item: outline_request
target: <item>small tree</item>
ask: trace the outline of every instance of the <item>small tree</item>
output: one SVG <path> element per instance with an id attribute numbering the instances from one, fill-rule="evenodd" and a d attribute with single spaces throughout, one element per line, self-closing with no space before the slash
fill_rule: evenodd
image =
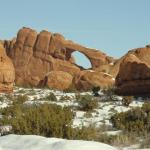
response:
<path id="1" fill-rule="evenodd" d="M 95 97 L 99 96 L 99 93 L 98 92 L 100 91 L 100 87 L 98 85 L 97 87 L 93 87 L 92 90 L 93 94 Z"/>
<path id="2" fill-rule="evenodd" d="M 57 98 L 54 93 L 50 92 L 50 94 L 44 99 L 51 101 L 57 101 Z"/>
<path id="3" fill-rule="evenodd" d="M 90 95 L 81 95 L 79 99 L 79 103 L 78 101 L 80 109 L 84 111 L 92 111 L 92 110 L 97 108 L 98 106 L 98 101 L 95 99 Z"/>
<path id="4" fill-rule="evenodd" d="M 107 100 L 111 100 L 112 102 L 113 98 L 114 94 L 115 96 L 115 87 L 110 87 L 112 88 L 104 89 L 103 92 L 105 95 L 107 99 Z"/>
<path id="5" fill-rule="evenodd" d="M 11 99 L 13 102 L 13 104 L 21 104 L 25 103 L 28 99 L 28 96 L 26 95 L 18 95 L 14 97 L 11 97 Z"/>

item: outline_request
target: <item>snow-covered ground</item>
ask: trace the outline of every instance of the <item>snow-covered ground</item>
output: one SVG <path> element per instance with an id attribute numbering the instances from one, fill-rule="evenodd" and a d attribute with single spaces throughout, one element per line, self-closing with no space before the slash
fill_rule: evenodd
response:
<path id="1" fill-rule="evenodd" d="M 55 138 L 46 138 L 41 136 L 31 135 L 14 135 L 13 134 L 9 135 L 0 137 L 0 150 L 150 150 L 150 149 L 137 149 L 137 145 L 135 145 L 121 149 L 113 147 L 109 145 L 103 143 L 90 141 L 76 140 L 70 140 Z"/>
<path id="2" fill-rule="evenodd" d="M 0 137 L 0 150 L 117 150 L 117 149 L 109 145 L 103 143 L 90 141 L 73 140 L 69 140 L 54 138 L 47 138 L 39 136 L 31 135 L 6 135 L 8 136 L 4 136 Z"/>
<path id="3" fill-rule="evenodd" d="M 111 129 L 112 125 L 110 121 L 109 121 L 112 115 L 118 112 L 124 112 L 135 107 L 140 107 L 143 105 L 144 101 L 142 101 L 142 99 L 135 100 L 127 107 L 122 105 L 122 97 L 116 96 L 114 96 L 114 101 L 107 101 L 106 94 L 105 96 L 102 92 L 98 93 L 101 95 L 98 99 L 97 97 L 99 107 L 91 112 L 87 112 L 77 109 L 78 105 L 79 105 L 76 99 L 76 95 L 80 93 L 66 93 L 59 91 L 47 89 L 28 88 L 24 88 L 16 87 L 13 94 L 10 96 L 21 95 L 26 95 L 29 99 L 24 103 L 28 105 L 31 105 L 35 103 L 54 103 L 63 107 L 68 106 L 72 108 L 75 113 L 75 116 L 73 122 L 73 127 L 78 127 L 87 126 L 93 124 L 96 126 L 105 125 Z M 99 143 L 94 142 L 76 141 L 72 141 L 60 139 L 52 138 L 47 138 L 36 136 L 24 136 L 10 135 L 8 136 L 0 137 L 0 150 L 61 150 L 76 150 L 80 149 L 85 150 L 83 149 L 89 150 L 87 149 L 100 150 L 115 150 L 115 148 L 113 148 L 107 145 Z M 8 107 L 12 103 L 9 99 L 10 95 L 4 94 L 0 94 L 0 108 Z M 52 101 L 44 99 L 51 93 L 54 93 L 57 98 L 57 101 Z M 121 131 L 114 131 L 108 130 L 110 131 L 104 131 L 104 134 L 111 135 L 116 135 L 121 133 Z M 9 126 L 0 126 L 0 130 L 2 131 L 6 131 L 11 129 L 11 126 L 7 125 Z M 79 94 L 82 94 L 80 95 L 93 94 L 90 92 L 84 92 Z M 132 150 L 133 148 L 134 147 L 129 147 L 124 149 L 125 150 Z M 63 97 L 65 97 L 65 100 L 62 100 Z M 2 117 L 1 115 L 0 113 L 0 117 Z"/>
<path id="4" fill-rule="evenodd" d="M 127 111 L 132 108 L 135 107 L 141 107 L 143 103 L 143 101 L 141 100 L 136 100 L 131 103 L 129 107 L 126 107 L 122 105 L 121 100 L 122 98 L 118 96 L 115 96 L 116 101 L 105 101 L 101 99 L 105 99 L 105 95 L 102 95 L 104 94 L 100 92 L 100 94 L 104 98 L 98 99 L 99 103 L 99 108 L 94 110 L 94 111 L 87 115 L 87 112 L 76 109 L 74 110 L 76 115 L 75 116 L 73 122 L 73 127 L 80 127 L 84 125 L 86 126 L 90 124 L 94 124 L 97 126 L 105 124 L 107 126 L 111 126 L 111 122 L 109 120 L 112 115 L 118 112 L 122 112 Z M 54 103 L 58 105 L 65 106 L 77 107 L 79 105 L 78 104 L 75 97 L 77 93 L 65 93 L 60 91 L 47 89 L 41 89 L 33 88 L 35 89 L 29 88 L 24 88 L 16 87 L 14 91 L 13 95 L 27 95 L 28 99 L 29 100 L 25 103 L 27 104 L 40 103 Z M 9 106 L 10 102 L 5 94 L 1 94 L 0 97 L 3 97 L 3 101 L 0 101 L 0 108 L 3 108 Z M 57 101 L 49 101 L 43 99 L 48 96 L 50 93 L 54 93 L 57 98 Z M 84 92 L 79 94 L 85 95 L 87 94 L 91 95 L 93 93 L 87 92 Z M 67 97 L 67 99 L 65 100 L 61 100 L 62 97 Z"/>

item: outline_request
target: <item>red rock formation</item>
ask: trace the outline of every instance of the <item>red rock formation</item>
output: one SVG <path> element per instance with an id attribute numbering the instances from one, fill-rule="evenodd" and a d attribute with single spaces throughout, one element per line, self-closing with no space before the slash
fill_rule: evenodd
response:
<path id="1" fill-rule="evenodd" d="M 0 42 L 0 92 L 11 92 L 13 90 L 13 86 L 15 78 L 15 74 L 14 67 L 11 60 L 10 59 L 6 54 L 5 50 L 2 44 Z"/>
<path id="2" fill-rule="evenodd" d="M 84 70 L 86 71 L 82 71 L 79 75 L 75 77 L 75 85 L 78 90 L 88 90 L 94 87 L 100 86 L 98 87 L 102 88 L 108 88 L 114 85 L 114 78 L 110 75 L 106 73 L 90 70 Z"/>
<path id="3" fill-rule="evenodd" d="M 149 94 L 150 85 L 149 81 L 150 77 L 150 71 L 149 73 L 150 65 L 150 46 L 148 45 L 143 48 L 139 48 L 131 50 L 124 56 L 117 60 L 116 60 L 97 50 L 84 47 L 71 41 L 67 40 L 61 35 L 57 33 L 54 34 L 44 30 L 38 34 L 36 31 L 28 28 L 22 28 L 18 33 L 17 38 L 10 41 L 0 41 L 1 47 L 0 46 L 1 52 L 1 62 L 0 67 L 1 71 L 0 84 L 0 91 L 7 90 L 12 90 L 12 86 L 14 78 L 14 70 L 10 60 L 6 55 L 3 46 L 4 46 L 8 55 L 12 60 L 15 67 L 16 84 L 25 86 L 26 85 L 37 86 L 43 84 L 52 87 L 62 89 L 68 88 L 71 83 L 78 89 L 86 90 L 94 86 L 99 86 L 105 88 L 114 84 L 113 77 L 116 78 L 117 94 L 128 95 Z M 92 66 L 91 70 L 85 70 L 81 67 L 76 65 L 72 53 L 76 51 L 83 53 L 90 61 Z M 65 83 L 67 85 L 57 85 L 59 82 L 53 80 L 55 75 L 60 81 Z M 47 77 L 47 82 L 42 82 L 46 79 Z M 64 81 L 62 77 L 64 77 Z"/>
<path id="4" fill-rule="evenodd" d="M 58 89 L 63 90 L 68 89 L 72 84 L 73 76 L 70 74 L 66 72 L 60 71 L 52 71 L 50 72 L 49 72 L 46 78 L 46 86 L 50 88 Z"/>
<path id="5" fill-rule="evenodd" d="M 110 67 L 108 73 L 114 76 L 115 77 L 116 77 L 119 71 L 120 65 L 122 62 L 124 58 L 128 57 L 128 54 L 132 54 L 134 55 L 139 59 L 149 65 L 150 65 L 150 58 L 149 60 L 150 56 L 150 47 L 148 44 L 146 47 L 140 48 L 129 50 L 127 54 L 126 54 L 120 58 L 116 60 L 115 59 L 114 65 L 110 66 L 108 67 Z"/>
<path id="6" fill-rule="evenodd" d="M 79 75 L 80 74 L 81 68 L 80 68 L 73 63 L 74 61 L 71 56 L 72 52 L 77 51 L 81 52 L 88 57 L 90 61 L 92 66 L 92 70 L 97 68 L 101 65 L 105 65 L 110 63 L 112 60 L 111 58 L 107 56 L 103 53 L 99 51 L 94 49 L 90 49 L 74 43 L 71 41 L 67 40 L 61 35 L 57 33 L 53 34 L 47 31 L 43 31 L 38 34 L 36 31 L 28 28 L 22 28 L 18 33 L 16 40 L 12 40 L 14 41 L 10 43 L 9 42 L 5 42 L 5 48 L 6 46 L 8 56 L 12 59 L 13 62 L 15 67 L 16 77 L 16 84 L 19 85 L 25 85 L 38 86 L 45 77 L 50 71 L 63 71 L 69 73 L 74 77 Z"/>
<path id="7" fill-rule="evenodd" d="M 144 49 L 140 49 L 141 53 L 140 51 L 138 54 L 140 53 L 143 55 L 139 55 L 135 56 L 132 51 L 132 54 L 131 52 L 127 55 L 125 56 L 120 65 L 119 73 L 118 74 L 116 78 L 116 84 L 117 88 L 116 93 L 120 95 L 142 95 L 149 94 L 150 88 L 150 72 L 149 59 L 147 63 L 146 59 L 147 61 L 147 56 L 144 57 L 143 52 L 145 51 L 145 47 Z M 134 51 L 137 55 L 136 51 Z M 150 50 L 149 48 L 148 51 Z"/>

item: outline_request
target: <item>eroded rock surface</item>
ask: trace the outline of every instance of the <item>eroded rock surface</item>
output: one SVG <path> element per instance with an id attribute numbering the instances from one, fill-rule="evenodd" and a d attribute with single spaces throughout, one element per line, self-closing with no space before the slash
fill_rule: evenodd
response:
<path id="1" fill-rule="evenodd" d="M 15 72 L 13 64 L 11 60 L 6 54 L 5 50 L 3 46 L 3 43 L 0 43 L 0 92 L 11 92 L 13 90 L 13 86 L 15 78 Z"/>
<path id="2" fill-rule="evenodd" d="M 88 90 L 92 88 L 92 87 L 96 87 L 107 88 L 112 87 L 114 84 L 114 78 L 110 75 L 106 73 L 97 71 L 89 70 L 85 70 L 81 72 L 80 73 L 77 77 L 76 75 L 75 81 L 75 85 L 78 90 Z"/>
<path id="3" fill-rule="evenodd" d="M 122 95 L 143 95 L 150 94 L 149 92 L 150 90 L 150 69 L 149 60 L 146 54 L 145 56 L 143 53 L 145 51 L 145 47 L 144 49 L 140 49 L 140 51 L 139 53 L 139 49 L 135 50 L 133 54 L 133 51 L 128 53 L 121 62 L 120 67 L 118 74 L 116 78 L 116 82 L 117 90 L 116 89 L 117 94 Z M 149 48 L 146 50 L 150 52 L 150 49 Z M 138 55 L 141 54 L 143 55 Z"/>
<path id="4" fill-rule="evenodd" d="M 62 71 L 52 71 L 48 73 L 46 77 L 46 86 L 50 88 L 64 90 L 69 88 L 72 84 L 73 76 L 70 74 L 66 72 Z"/>
<path id="5" fill-rule="evenodd" d="M 0 70 L 1 68 L 0 87 L 2 87 L 0 91 L 7 89 L 11 91 L 13 83 L 14 77 L 16 85 L 25 86 L 47 86 L 52 88 L 56 88 L 62 90 L 66 89 L 72 86 L 80 90 L 87 90 L 95 86 L 100 86 L 101 88 L 105 88 L 110 87 L 114 85 L 114 79 L 116 78 L 115 83 L 117 87 L 117 93 L 121 95 L 138 95 L 149 94 L 150 88 L 150 44 L 143 48 L 139 48 L 131 50 L 125 55 L 119 59 L 114 59 L 110 57 L 98 50 L 87 48 L 64 38 L 61 34 L 57 33 L 52 33 L 44 30 L 39 33 L 32 29 L 23 27 L 25 28 L 20 29 L 17 35 L 17 38 L 9 41 L 5 40 L 0 42 L 1 46 L 1 61 Z M 86 70 L 82 67 L 75 64 L 76 60 L 72 56 L 73 51 L 77 51 L 83 54 L 88 58 L 91 63 L 92 68 Z M 10 59 L 5 55 L 7 54 L 12 59 L 15 69 L 15 78 L 14 75 L 14 69 Z M 4 49 L 4 46 L 6 50 L 6 53 Z"/>
<path id="6" fill-rule="evenodd" d="M 16 81 L 15 81 L 17 85 L 24 85 L 39 86 L 40 84 L 45 78 L 49 72 L 54 71 L 61 71 L 69 73 L 74 79 L 75 77 L 80 75 L 83 69 L 78 66 L 74 63 L 75 61 L 72 56 L 71 54 L 75 51 L 77 51 L 83 53 L 90 61 L 92 66 L 92 70 L 95 70 L 102 65 L 106 65 L 110 63 L 111 63 L 112 59 L 113 58 L 109 57 L 105 54 L 97 50 L 84 47 L 78 44 L 76 44 L 71 41 L 67 40 L 61 35 L 57 33 L 54 34 L 44 30 L 38 34 L 35 30 L 23 27 L 18 33 L 17 38 L 12 41 L 6 41 L 5 40 L 4 45 L 7 50 L 7 54 L 12 60 L 15 67 Z"/>

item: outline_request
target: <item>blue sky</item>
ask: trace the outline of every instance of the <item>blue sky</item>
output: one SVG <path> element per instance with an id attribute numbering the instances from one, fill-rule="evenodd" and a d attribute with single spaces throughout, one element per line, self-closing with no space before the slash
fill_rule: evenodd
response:
<path id="1" fill-rule="evenodd" d="M 25 26 L 33 28 L 39 31 L 46 29 L 52 32 L 59 32 L 63 34 L 66 38 L 89 47 L 99 49 L 110 55 L 115 57 L 119 57 L 126 53 L 130 49 L 147 45 L 145 44 L 150 44 L 150 0 L 0 0 L 0 39 L 10 39 L 15 36 L 19 28 Z"/>

